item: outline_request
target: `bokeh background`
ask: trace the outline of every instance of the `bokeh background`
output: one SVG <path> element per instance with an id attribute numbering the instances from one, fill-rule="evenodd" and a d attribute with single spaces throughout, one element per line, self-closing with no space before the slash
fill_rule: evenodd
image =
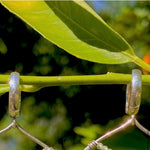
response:
<path id="1" fill-rule="evenodd" d="M 31 93 L 22 92 L 22 104 L 21 115 L 18 119 L 18 121 L 25 130 L 48 144 L 60 150 L 82 150 L 89 142 L 105 133 L 106 131 L 114 128 L 124 121 L 127 117 L 125 114 L 125 93 L 126 85 L 95 85 L 89 86 L 70 86 L 50 87 L 44 88 L 37 92 Z M 139 68 L 134 64 L 132 63 L 120 65 L 109 65 L 99 64 L 81 60 L 71 55 L 45 39 L 17 17 L 0 5 L 0 74 L 9 74 L 13 71 L 18 71 L 21 75 L 46 76 L 83 75 L 91 75 L 104 74 L 108 72 L 131 73 L 133 68 Z M 109 25 L 123 36 L 132 46 L 139 57 L 143 58 L 146 53 L 150 50 L 150 1 L 145 1 L 88 1 L 88 3 Z M 114 150 L 146 150 L 150 149 L 150 142 L 149 138 L 134 127 L 130 127 L 102 142 L 106 145 Z M 15 130 L 12 130 L 0 136 L 0 149 L 3 150 L 40 150 L 41 148 Z M 150 87 L 144 85 L 142 95 L 142 105 L 137 116 L 138 120 L 146 127 L 150 130 Z M 4 128 L 12 121 L 8 114 L 8 93 L 0 96 L 0 129 Z"/>

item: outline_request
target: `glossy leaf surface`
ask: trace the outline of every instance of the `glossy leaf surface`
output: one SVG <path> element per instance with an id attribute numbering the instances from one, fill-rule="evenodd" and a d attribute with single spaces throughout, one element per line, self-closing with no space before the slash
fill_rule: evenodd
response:
<path id="1" fill-rule="evenodd" d="M 28 24 L 31 26 L 38 32 L 50 41 L 76 57 L 90 61 L 101 63 L 112 64 L 118 64 L 130 62 L 134 60 L 134 53 L 132 49 L 126 41 L 117 33 L 113 30 L 88 6 L 86 2 L 82 1 L 59 1 L 55 0 L 56 1 L 7 1 L 1 2 L 5 7 L 18 16 Z"/>

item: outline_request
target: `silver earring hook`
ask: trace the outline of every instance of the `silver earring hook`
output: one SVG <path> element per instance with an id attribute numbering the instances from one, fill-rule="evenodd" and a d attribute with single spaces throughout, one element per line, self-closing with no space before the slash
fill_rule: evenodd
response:
<path id="1" fill-rule="evenodd" d="M 131 117 L 118 127 L 106 133 L 97 139 L 92 141 L 92 142 L 88 144 L 88 146 L 83 149 L 85 150 L 90 150 L 96 148 L 100 142 L 117 133 L 120 131 L 121 131 L 126 128 L 133 124 L 134 120 L 134 115 L 131 115 Z M 112 149 L 107 148 L 106 150 L 110 150 Z"/>
<path id="2" fill-rule="evenodd" d="M 141 98 L 142 86 L 142 80 L 141 71 L 137 69 L 134 69 L 132 72 L 132 82 L 127 85 L 126 94 L 126 114 L 131 115 L 136 115 L 138 113 L 141 102 Z M 140 124 L 138 120 L 135 117 L 134 120 L 134 124 L 143 132 L 149 136 L 150 136 L 150 131 L 144 127 L 144 126 Z"/>
<path id="3" fill-rule="evenodd" d="M 130 82 L 127 86 L 126 93 L 126 114 L 131 115 L 136 115 L 138 113 L 141 102 L 141 98 L 142 86 L 142 80 L 141 71 L 137 69 L 133 69 L 135 70 L 132 70 L 132 79 L 131 84 Z"/>
<path id="4" fill-rule="evenodd" d="M 19 78 L 19 73 L 17 72 L 12 72 L 10 77 L 9 86 L 10 84 L 9 97 L 9 113 L 10 117 L 14 118 L 15 119 L 20 116 L 21 99 L 21 92 L 19 88 L 20 83 Z"/>
<path id="5" fill-rule="evenodd" d="M 126 94 L 126 109 L 125 107 L 126 114 L 127 114 L 131 117 L 118 127 L 113 130 L 110 131 L 105 134 L 96 140 L 92 141 L 84 150 L 90 150 L 96 147 L 98 144 L 99 143 L 105 139 L 115 134 L 131 125 L 135 124 L 139 129 L 148 133 L 148 130 L 144 129 L 146 128 L 142 128 L 143 126 L 135 119 L 135 115 L 138 113 L 141 102 L 142 83 L 142 80 L 141 71 L 137 69 L 133 69 L 135 70 L 132 70 L 132 82 L 127 85 Z"/>
<path id="6" fill-rule="evenodd" d="M 5 128 L 1 130 L 0 129 L 0 134 L 4 133 L 13 128 L 17 129 L 17 130 L 28 138 L 42 147 L 43 147 L 43 150 L 55 150 L 51 147 L 50 147 L 38 139 L 31 135 L 22 128 L 16 120 L 16 118 L 20 116 L 21 100 L 21 91 L 19 87 L 20 85 L 19 77 L 19 73 L 15 72 L 12 72 L 10 77 L 9 86 L 10 84 L 9 97 L 9 116 L 13 118 L 13 122 Z"/>

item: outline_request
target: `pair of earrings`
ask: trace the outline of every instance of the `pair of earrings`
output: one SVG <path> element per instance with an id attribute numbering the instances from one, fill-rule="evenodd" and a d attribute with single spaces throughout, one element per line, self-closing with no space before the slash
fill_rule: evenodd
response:
<path id="1" fill-rule="evenodd" d="M 132 70 L 132 82 L 127 85 L 126 94 L 126 104 L 125 111 L 128 116 L 129 114 L 129 119 L 124 123 L 118 127 L 113 130 L 110 131 L 105 134 L 96 140 L 95 140 L 88 144 L 88 146 L 83 150 L 90 150 L 94 148 L 98 147 L 105 150 L 111 150 L 105 146 L 103 146 L 100 142 L 124 129 L 131 125 L 134 125 L 138 127 L 141 131 L 150 136 L 150 131 L 146 129 L 146 128 L 141 125 L 135 117 L 135 116 L 138 112 L 140 107 L 141 101 L 142 83 L 142 78 L 141 71 L 137 69 L 133 69 L 135 70 Z"/>
<path id="2" fill-rule="evenodd" d="M 128 120 L 120 126 L 111 131 L 110 131 L 102 136 L 96 140 L 92 141 L 84 150 L 89 150 L 94 148 L 97 146 L 106 150 L 110 150 L 105 146 L 103 146 L 100 142 L 105 139 L 111 136 L 127 127 L 131 125 L 136 125 L 141 131 L 150 136 L 150 131 L 141 125 L 135 117 L 136 114 L 138 113 L 141 102 L 142 82 L 141 70 L 135 69 L 132 72 L 132 82 L 127 85 L 126 94 L 126 114 L 128 114 L 130 116 Z M 9 98 L 9 116 L 13 118 L 13 122 L 5 128 L 4 129 L 0 131 L 0 135 L 1 134 L 13 128 L 17 129 L 19 131 L 23 134 L 28 138 L 42 147 L 43 147 L 44 150 L 55 150 L 51 147 L 50 147 L 36 138 L 32 136 L 24 130 L 23 129 L 16 120 L 16 118 L 20 116 L 21 98 L 21 91 L 19 87 L 20 83 L 19 82 L 19 73 L 15 72 L 14 71 L 11 75 L 9 85 L 10 85 Z"/>
<path id="3" fill-rule="evenodd" d="M 28 138 L 34 142 L 39 145 L 44 149 L 42 150 L 55 150 L 51 147 L 50 147 L 38 139 L 31 135 L 22 128 L 16 120 L 20 115 L 21 99 L 21 91 L 19 87 L 20 83 L 19 78 L 19 73 L 15 72 L 12 72 L 10 77 L 9 86 L 10 84 L 9 97 L 9 116 L 14 119 L 13 120 L 12 123 L 2 130 L 1 129 L 0 134 L 4 133 L 13 128 L 17 129 L 20 132 Z"/>

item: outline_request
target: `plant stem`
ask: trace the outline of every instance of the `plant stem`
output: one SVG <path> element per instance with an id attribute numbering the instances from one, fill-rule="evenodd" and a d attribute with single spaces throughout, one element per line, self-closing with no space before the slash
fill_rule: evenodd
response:
<path id="1" fill-rule="evenodd" d="M 73 85 L 89 85 L 108 84 L 127 84 L 131 82 L 132 75 L 128 74 L 112 73 L 106 73 L 108 74 L 100 75 L 87 75 L 69 76 L 53 76 L 49 77 L 35 76 L 20 76 L 20 84 L 23 88 L 22 91 L 33 92 L 38 90 L 41 88 L 50 86 L 54 86 Z M 8 75 L 0 75 L 0 84 L 8 84 L 10 76 Z M 150 85 L 150 76 L 148 75 L 142 75 L 142 79 L 143 85 Z M 32 86 L 37 88 L 37 90 L 32 90 Z"/>
<path id="2" fill-rule="evenodd" d="M 146 63 L 141 59 L 139 57 L 135 56 L 134 59 L 134 63 L 135 63 L 142 68 L 150 72 L 150 65 Z"/>

